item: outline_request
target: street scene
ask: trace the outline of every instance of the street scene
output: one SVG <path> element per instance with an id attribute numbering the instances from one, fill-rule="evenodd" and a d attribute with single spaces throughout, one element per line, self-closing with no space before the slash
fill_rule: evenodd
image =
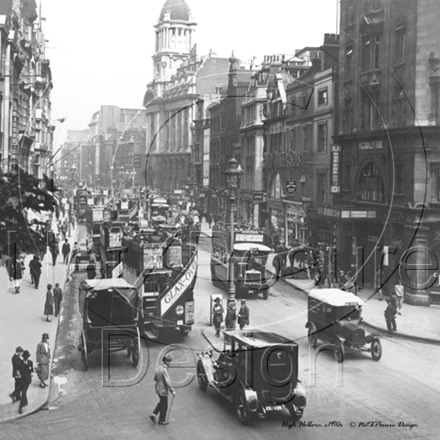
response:
<path id="1" fill-rule="evenodd" d="M 2 302 L 0 309 L 0 438 L 169 439 L 328 439 L 438 439 L 440 379 L 436 366 L 440 357 L 440 198 L 439 34 L 440 3 L 429 0 L 354 0 L 297 2 L 278 0 L 263 13 L 254 2 L 227 3 L 215 18 L 213 5 L 197 0 L 128 1 L 123 10 L 114 2 L 81 3 L 70 12 L 52 0 L 0 0 L 0 173 L 0 278 Z M 130 45 L 142 44 L 148 63 L 126 65 L 136 54 L 113 35 L 120 24 L 119 35 L 130 32 Z M 250 38 L 258 23 L 275 22 L 274 37 Z M 71 41 L 80 19 L 84 28 L 97 22 L 95 32 Z M 314 26 L 285 21 L 287 15 L 308 17 L 317 14 Z M 102 49 L 89 54 L 94 41 Z"/>

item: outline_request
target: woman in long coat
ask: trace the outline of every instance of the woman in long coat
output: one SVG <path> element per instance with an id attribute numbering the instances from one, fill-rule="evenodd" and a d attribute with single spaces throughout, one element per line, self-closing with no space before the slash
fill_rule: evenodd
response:
<path id="1" fill-rule="evenodd" d="M 51 319 L 49 319 L 49 316 L 52 316 L 54 312 L 54 301 L 52 289 L 52 285 L 48 283 L 47 287 L 46 300 L 44 308 L 44 313 L 46 316 L 46 320 L 51 323 Z"/>
<path id="2" fill-rule="evenodd" d="M 36 353 L 36 361 L 38 365 L 39 369 L 38 376 L 40 380 L 40 387 L 43 388 L 48 385 L 44 382 L 49 379 L 50 354 L 49 337 L 48 333 L 43 333 L 42 337 L 42 341 L 38 343 Z"/>
<path id="3" fill-rule="evenodd" d="M 220 335 L 220 330 L 221 324 L 223 321 L 223 314 L 224 310 L 221 304 L 220 303 L 220 298 L 216 297 L 214 301 L 215 303 L 213 309 L 213 320 L 214 326 L 216 330 L 216 336 L 219 337 Z"/>

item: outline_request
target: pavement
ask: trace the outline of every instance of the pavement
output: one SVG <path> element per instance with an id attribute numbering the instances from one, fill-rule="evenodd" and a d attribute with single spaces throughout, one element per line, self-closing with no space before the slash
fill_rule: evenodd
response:
<path id="1" fill-rule="evenodd" d="M 438 344 L 440 343 L 440 306 L 434 306 L 426 307 L 411 305 L 404 303 L 402 306 L 401 315 L 396 316 L 397 331 L 394 335 L 395 338 L 404 338 L 417 341 Z M 363 325 L 370 328 L 371 331 L 386 334 L 387 330 L 384 314 L 387 304 L 386 302 L 387 296 L 380 302 L 374 289 L 367 288 L 358 291 L 358 295 L 365 303 L 362 309 Z M 314 288 L 314 281 L 307 279 L 292 279 L 292 277 L 285 276 L 280 278 L 278 282 L 282 282 L 290 285 L 304 294 L 304 299 L 306 299 L 311 289 Z M 209 328 L 204 332 L 205 336 L 215 343 L 217 339 L 213 328 Z M 211 236 L 211 230 L 206 222 L 202 222 L 202 230 L 206 235 Z M 271 254 L 268 259 L 267 266 L 268 271 L 273 271 L 272 261 L 276 254 Z M 257 328 L 259 323 L 252 322 Z"/>
<path id="2" fill-rule="evenodd" d="M 35 373 L 27 393 L 29 405 L 24 407 L 22 415 L 18 414 L 19 402 L 13 403 L 8 395 L 13 391 L 14 384 L 11 359 L 18 345 L 30 352 L 30 358 L 36 367 L 36 346 L 41 340 L 42 333 L 48 333 L 52 359 L 55 352 L 58 325 L 61 315 L 57 318 L 52 315 L 52 322 L 47 322 L 44 313 L 44 305 L 46 297 L 46 287 L 50 282 L 53 286 L 58 282 L 65 293 L 65 283 L 68 273 L 68 265 L 63 264 L 61 254 L 58 255 L 57 263 L 53 267 L 52 256 L 48 251 L 42 262 L 42 273 L 38 290 L 31 284 L 29 268 L 29 263 L 33 256 L 29 254 L 25 261 L 25 269 L 19 294 L 15 293 L 5 267 L 0 267 L 0 285 L 4 286 L 0 293 L 1 300 L 0 315 L 0 375 L 0 422 L 14 419 L 28 415 L 46 406 L 48 402 L 50 390 L 54 385 L 54 378 L 50 377 L 50 385 L 43 389 L 39 387 L 39 381 Z M 72 247 L 76 231 L 72 231 L 69 241 Z M 53 230 L 57 230 L 54 225 Z"/>

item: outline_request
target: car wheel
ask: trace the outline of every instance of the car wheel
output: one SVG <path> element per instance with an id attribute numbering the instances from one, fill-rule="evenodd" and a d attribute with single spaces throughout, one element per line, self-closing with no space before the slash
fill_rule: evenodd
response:
<path id="1" fill-rule="evenodd" d="M 197 364 L 197 376 L 199 388 L 203 391 L 205 391 L 208 385 L 206 375 L 202 362 L 199 360 Z"/>
<path id="2" fill-rule="evenodd" d="M 317 339 L 318 339 L 316 335 L 317 330 L 315 325 L 312 323 L 311 323 L 309 328 L 308 329 L 308 338 L 309 344 L 311 347 L 316 348 L 317 344 Z"/>
<path id="3" fill-rule="evenodd" d="M 335 347 L 335 351 L 336 359 L 338 363 L 342 363 L 344 361 L 345 355 L 345 351 L 343 343 L 339 340 L 336 340 L 334 344 L 336 348 Z"/>
<path id="4" fill-rule="evenodd" d="M 182 326 L 184 327 L 179 327 L 179 330 L 182 336 L 187 336 L 191 331 L 191 327 L 189 326 Z"/>
<path id="5" fill-rule="evenodd" d="M 298 412 L 296 411 L 294 406 L 292 402 L 290 402 L 286 404 L 286 406 L 290 414 L 292 422 L 293 421 L 297 421 L 301 419 L 303 415 L 303 411 L 301 409 L 301 411 L 298 415 Z"/>
<path id="6" fill-rule="evenodd" d="M 237 392 L 235 396 L 235 407 L 238 419 L 241 424 L 246 425 L 248 424 L 250 417 L 250 412 L 248 411 L 245 396 L 243 389 L 240 388 Z"/>
<path id="7" fill-rule="evenodd" d="M 372 340 L 371 345 L 371 353 L 373 360 L 378 361 L 379 361 L 382 355 L 382 349 L 381 344 L 379 339 L 376 338 Z"/>

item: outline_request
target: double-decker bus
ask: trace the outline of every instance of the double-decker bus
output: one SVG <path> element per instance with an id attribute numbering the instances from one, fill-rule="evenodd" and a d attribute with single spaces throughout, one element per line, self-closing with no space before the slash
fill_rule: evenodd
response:
<path id="1" fill-rule="evenodd" d="M 268 299 L 270 288 L 270 283 L 271 277 L 266 270 L 267 259 L 272 249 L 268 246 L 269 240 L 267 233 L 252 229 L 248 229 L 236 227 L 234 234 L 233 246 L 231 249 L 231 235 L 229 227 L 226 227 L 214 225 L 212 232 L 211 277 L 213 284 L 228 291 L 230 280 L 234 280 L 237 297 L 247 294 L 252 294 L 256 295 L 261 293 L 264 299 Z M 231 262 L 234 273 L 230 274 Z"/>
<path id="2" fill-rule="evenodd" d="M 164 231 L 159 228 L 147 230 L 130 237 L 123 237 L 122 246 L 127 249 L 123 254 L 123 277 L 137 289 L 141 313 L 140 327 L 146 333 L 156 337 L 165 329 L 170 328 L 178 329 L 184 336 L 189 333 L 194 323 L 194 290 L 197 272 L 197 248 L 177 238 L 177 234 L 170 233 L 171 225 L 164 225 Z"/>

